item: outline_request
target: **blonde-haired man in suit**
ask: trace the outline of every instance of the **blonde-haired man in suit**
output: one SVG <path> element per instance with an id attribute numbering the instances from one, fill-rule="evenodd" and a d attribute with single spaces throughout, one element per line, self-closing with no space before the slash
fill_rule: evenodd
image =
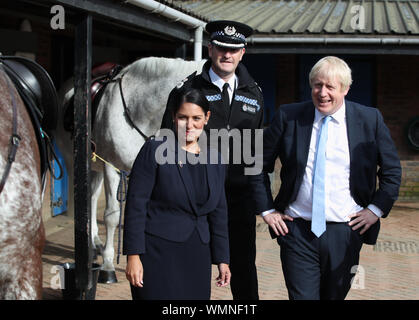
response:
<path id="1" fill-rule="evenodd" d="M 362 243 L 374 244 L 377 238 L 381 219 L 387 216 L 397 198 L 401 179 L 401 166 L 394 143 L 378 109 L 364 106 L 345 99 L 352 82 L 350 67 L 344 61 L 336 57 L 325 57 L 316 63 L 310 72 L 309 79 L 312 90 L 312 101 L 281 106 L 269 128 L 264 131 L 264 177 L 254 175 L 251 179 L 258 211 L 269 226 L 272 237 L 276 238 L 281 248 L 282 267 L 290 299 L 344 299 L 349 291 L 359 258 Z M 268 172 L 272 172 L 277 156 L 281 161 L 281 187 L 274 201 L 270 192 Z M 376 184 L 377 176 L 379 181 L 378 190 Z"/>

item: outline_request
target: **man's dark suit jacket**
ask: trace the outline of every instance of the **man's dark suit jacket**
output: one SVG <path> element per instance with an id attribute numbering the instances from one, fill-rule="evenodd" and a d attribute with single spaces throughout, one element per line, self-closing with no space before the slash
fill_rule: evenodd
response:
<path id="1" fill-rule="evenodd" d="M 363 207 L 373 204 L 383 211 L 383 217 L 387 216 L 398 196 L 401 179 L 401 166 L 393 140 L 380 112 L 374 108 L 368 107 L 345 100 L 348 139 L 350 156 L 350 192 L 356 203 Z M 284 105 L 279 108 L 271 125 L 264 132 L 264 152 L 263 156 L 264 170 L 264 175 L 250 177 L 259 213 L 273 208 L 282 213 L 289 204 L 296 200 L 303 178 L 307 162 L 313 122 L 315 113 L 315 107 L 311 101 L 306 102 Z M 281 187 L 274 201 L 271 194 L 269 179 L 267 173 L 274 170 L 275 161 L 278 156 L 281 160 L 282 166 L 280 175 L 281 179 Z M 375 244 L 379 233 L 380 224 L 379 219 L 364 235 L 364 242 L 368 244 Z M 378 190 L 376 185 L 377 177 L 379 181 Z M 272 238 L 276 236 L 271 229 Z"/>
<path id="2" fill-rule="evenodd" d="M 227 224 L 227 209 L 224 189 L 225 173 L 225 165 L 220 164 L 206 164 L 208 182 L 209 196 L 207 201 L 200 209 L 196 205 L 196 193 L 200 192 L 200 189 L 195 189 L 190 174 L 185 165 L 181 164 L 176 141 L 169 141 L 165 139 L 161 142 L 156 139 L 147 140 L 134 162 L 130 176 L 125 212 L 124 225 L 123 254 L 127 255 L 145 253 L 147 249 L 145 245 L 145 232 L 174 242 L 185 242 L 196 228 L 202 241 L 210 244 L 212 259 L 213 264 L 224 263 L 229 263 L 229 248 Z M 155 157 L 164 149 L 163 142 L 170 147 L 165 155 L 169 158 L 174 154 L 174 164 L 158 164 Z M 210 152 L 204 154 L 209 163 Z M 219 155 L 217 150 L 210 150 L 215 152 Z M 162 147 L 159 152 L 158 146 Z"/>

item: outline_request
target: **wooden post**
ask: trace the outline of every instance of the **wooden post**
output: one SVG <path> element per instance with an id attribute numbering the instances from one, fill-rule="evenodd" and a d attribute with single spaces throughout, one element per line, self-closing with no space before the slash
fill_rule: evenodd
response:
<path id="1" fill-rule="evenodd" d="M 80 291 L 82 300 L 86 300 L 86 293 L 92 286 L 92 263 L 93 259 L 92 255 L 91 232 L 91 199 L 90 180 L 91 158 L 90 136 L 91 134 L 91 102 L 90 91 L 92 59 L 92 15 L 83 13 L 82 17 L 75 30 L 75 55 L 74 86 L 75 90 L 74 101 L 74 124 L 75 128 L 74 145 L 74 193 L 75 263 L 76 286 Z"/>

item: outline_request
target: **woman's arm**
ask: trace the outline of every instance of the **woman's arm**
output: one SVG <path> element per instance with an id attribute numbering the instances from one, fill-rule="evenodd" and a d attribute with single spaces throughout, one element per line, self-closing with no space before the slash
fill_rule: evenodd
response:
<path id="1" fill-rule="evenodd" d="M 210 233 L 210 242 L 212 262 L 214 264 L 218 264 L 222 263 L 229 264 L 230 257 L 229 256 L 228 224 L 227 207 L 224 184 L 225 178 L 225 165 L 221 165 L 220 170 L 219 181 L 218 185 L 220 189 L 219 198 L 217 206 L 208 216 L 209 229 Z"/>
<path id="2" fill-rule="evenodd" d="M 217 206 L 208 216 L 208 220 L 210 233 L 210 243 L 212 263 L 218 265 L 219 274 L 216 279 L 218 287 L 224 287 L 230 284 L 231 274 L 229 267 L 229 251 L 228 228 L 227 201 L 226 201 L 224 184 L 225 178 L 225 174 L 226 165 L 220 164 L 219 184 L 220 188 L 219 199 Z"/>
<path id="3" fill-rule="evenodd" d="M 154 154 L 153 140 L 147 140 L 139 153 L 132 167 L 130 175 L 124 215 L 124 227 L 123 250 L 123 255 L 137 255 L 145 252 L 145 228 L 147 212 L 147 205 L 150 199 L 154 187 L 156 175 L 157 165 Z"/>

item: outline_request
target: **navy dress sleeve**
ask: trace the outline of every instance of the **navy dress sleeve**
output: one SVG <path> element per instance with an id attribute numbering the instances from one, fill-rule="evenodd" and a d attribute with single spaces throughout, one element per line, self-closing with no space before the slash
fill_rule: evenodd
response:
<path id="1" fill-rule="evenodd" d="M 141 149 L 133 165 L 130 175 L 124 217 L 123 255 L 141 254 L 146 252 L 145 243 L 145 228 L 147 212 L 147 205 L 149 201 L 155 184 L 156 176 L 157 166 L 153 144 L 153 140 L 147 140 Z"/>

